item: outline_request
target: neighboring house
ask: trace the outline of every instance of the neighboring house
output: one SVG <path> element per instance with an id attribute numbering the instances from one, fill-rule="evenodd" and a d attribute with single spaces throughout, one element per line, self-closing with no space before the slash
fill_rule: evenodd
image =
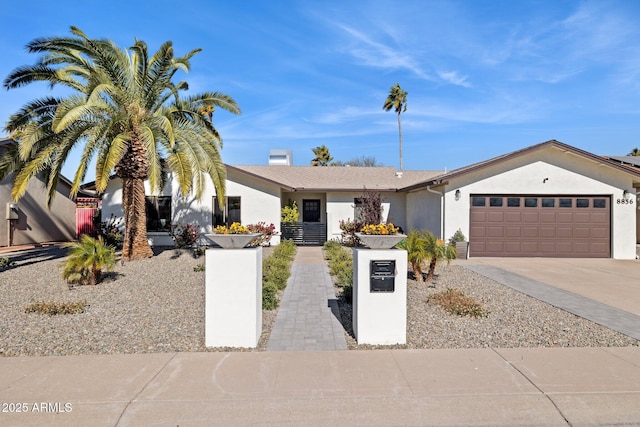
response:
<path id="1" fill-rule="evenodd" d="M 11 197 L 12 183 L 12 176 L 0 182 L 0 210 L 3 220 L 0 224 L 0 246 L 11 246 L 58 241 L 68 241 L 76 238 L 76 203 L 70 197 L 71 182 L 62 176 L 57 186 L 57 193 L 51 204 L 50 209 L 47 205 L 47 194 L 45 183 L 38 177 L 31 180 L 24 196 L 14 204 Z M 16 143 L 10 139 L 1 139 L 0 144 L 0 153 L 10 145 Z"/>
<path id="2" fill-rule="evenodd" d="M 223 211 L 217 207 L 213 185 L 208 186 L 202 201 L 180 198 L 176 185 L 170 182 L 161 194 L 147 196 L 149 236 L 154 245 L 172 244 L 169 235 L 171 224 L 197 221 L 203 232 L 208 232 L 216 225 L 238 221 L 245 225 L 262 221 L 275 224 L 280 232 L 280 210 L 290 200 L 296 201 L 301 215 L 300 233 L 313 229 L 311 241 L 301 237 L 301 244 L 316 244 L 340 236 L 339 221 L 358 216 L 359 202 L 365 188 L 383 193 L 383 221 L 392 222 L 405 230 L 426 229 L 447 240 L 459 228 L 470 240 L 470 256 L 605 257 L 634 259 L 636 246 L 636 187 L 640 186 L 640 170 L 553 140 L 450 172 L 430 171 L 397 171 L 390 167 L 311 167 L 266 165 L 262 166 L 227 166 L 227 197 Z M 111 214 L 122 216 L 121 181 L 112 179 L 102 200 L 103 219 Z M 317 240 L 318 227 L 322 238 Z"/>

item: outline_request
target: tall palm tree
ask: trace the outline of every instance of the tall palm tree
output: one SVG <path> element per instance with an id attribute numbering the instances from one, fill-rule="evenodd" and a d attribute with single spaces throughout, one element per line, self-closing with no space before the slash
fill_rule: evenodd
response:
<path id="1" fill-rule="evenodd" d="M 189 71 L 191 58 L 201 50 L 196 49 L 181 57 L 175 57 L 171 41 L 165 42 L 151 57 L 144 42 L 136 40 L 133 46 L 125 50 L 106 39 L 91 39 L 77 27 L 71 27 L 71 36 L 36 39 L 27 45 L 28 51 L 42 55 L 35 65 L 16 68 L 5 80 L 4 85 L 8 90 L 39 81 L 46 81 L 53 87 L 59 85 L 70 89 L 70 94 L 60 98 L 46 97 L 29 102 L 10 118 L 5 128 L 18 142 L 18 146 L 0 159 L 0 180 L 14 173 L 12 197 L 16 200 L 25 194 L 29 180 L 38 174 L 44 174 L 51 202 L 61 170 L 72 148 L 78 146 L 82 148 L 81 160 L 73 181 L 72 196 L 78 192 L 92 159 L 96 158 L 96 187 L 99 193 L 104 191 L 113 172 L 122 179 L 125 238 L 122 257 L 125 261 L 153 256 L 147 241 L 144 182 L 148 179 L 152 193 L 162 189 L 164 174 L 173 171 L 183 196 L 194 192 L 197 199 L 202 196 L 208 175 L 213 181 L 220 203 L 224 203 L 226 172 L 220 154 L 223 141 L 211 121 L 214 105 L 238 115 L 241 109 L 230 96 L 217 92 L 206 92 L 181 98 L 180 92 L 188 89 L 188 83 L 172 81 L 177 70 Z"/>
<path id="2" fill-rule="evenodd" d="M 633 149 L 626 155 L 631 156 L 640 156 L 640 149 L 638 149 L 637 147 Z"/>
<path id="3" fill-rule="evenodd" d="M 403 170 L 402 142 L 402 135 L 401 120 L 400 116 L 402 112 L 406 112 L 407 108 L 407 98 L 408 92 L 404 91 L 400 86 L 398 82 L 390 88 L 389 94 L 384 103 L 383 108 L 386 112 L 392 109 L 397 113 L 399 136 L 399 155 L 400 153 L 399 169 Z"/>
<path id="4" fill-rule="evenodd" d="M 330 154 L 328 147 L 323 145 L 312 149 L 313 153 L 314 153 L 315 157 L 310 163 L 311 166 L 328 166 L 333 159 L 333 158 Z"/>

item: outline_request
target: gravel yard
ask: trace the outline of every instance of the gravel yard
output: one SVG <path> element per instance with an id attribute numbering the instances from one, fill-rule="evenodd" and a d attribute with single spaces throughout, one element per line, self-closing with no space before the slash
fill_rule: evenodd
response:
<path id="1" fill-rule="evenodd" d="M 204 257 L 194 258 L 190 251 L 165 250 L 150 259 L 118 265 L 113 273 L 108 273 L 103 283 L 95 287 L 81 286 L 70 288 L 62 278 L 59 266 L 64 259 L 65 249 L 55 248 L 5 255 L 17 265 L 0 273 L 0 356 L 92 354 L 207 351 L 204 344 L 204 272 L 194 272 L 194 267 L 204 263 Z M 549 346 L 624 346 L 639 345 L 637 341 L 537 301 L 458 266 L 440 268 L 435 289 L 409 281 L 408 304 L 408 343 L 405 348 L 449 348 Z M 449 315 L 440 308 L 425 303 L 428 294 L 454 286 L 480 301 L 490 313 L 486 318 L 463 318 Z M 24 313 L 24 307 L 38 301 L 53 302 L 86 300 L 89 309 L 83 314 L 50 316 Z M 264 332 L 258 350 L 263 350 L 276 314 L 272 311 L 263 314 Z M 350 326 L 348 307 L 343 304 L 345 325 Z M 364 348 L 368 346 L 357 346 L 353 337 L 347 336 L 350 348 Z M 265 248 L 264 255 L 270 254 L 270 248 Z"/>

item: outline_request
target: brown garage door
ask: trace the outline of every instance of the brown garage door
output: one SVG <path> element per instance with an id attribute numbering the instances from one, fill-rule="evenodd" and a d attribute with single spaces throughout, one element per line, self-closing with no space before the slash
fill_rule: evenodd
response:
<path id="1" fill-rule="evenodd" d="M 610 196 L 556 196 L 492 195 L 472 195 L 470 213 L 470 256 L 484 257 L 579 257 L 606 258 L 610 257 Z"/>

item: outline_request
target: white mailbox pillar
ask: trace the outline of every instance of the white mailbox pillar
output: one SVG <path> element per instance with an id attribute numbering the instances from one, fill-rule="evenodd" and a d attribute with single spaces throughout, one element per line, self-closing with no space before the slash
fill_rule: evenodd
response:
<path id="1" fill-rule="evenodd" d="M 354 333 L 359 344 L 387 345 L 400 344 L 406 344 L 407 282 L 407 251 L 398 249 L 378 249 L 354 248 L 353 253 L 354 272 L 353 283 L 353 325 Z M 392 264 L 387 262 L 395 263 L 392 279 L 385 270 Z M 374 273 L 373 287 L 371 277 Z"/>
<path id="2" fill-rule="evenodd" d="M 207 249 L 206 254 L 206 285 L 205 308 L 205 347 L 256 347 L 262 331 L 262 247 L 239 249 Z"/>

